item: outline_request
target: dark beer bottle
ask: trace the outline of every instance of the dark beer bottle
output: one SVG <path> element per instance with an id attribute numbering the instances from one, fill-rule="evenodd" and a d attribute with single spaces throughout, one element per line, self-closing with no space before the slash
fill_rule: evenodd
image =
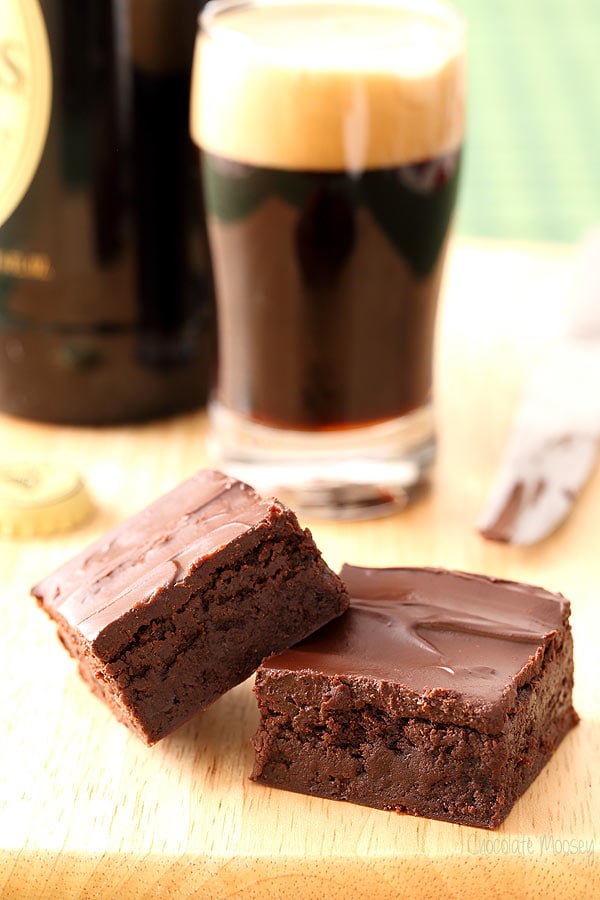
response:
<path id="1" fill-rule="evenodd" d="M 189 83 L 199 0 L 2 0 L 0 7 L 0 410 L 33 419 L 74 424 L 105 424 L 148 419 L 200 406 L 205 402 L 212 341 L 212 284 L 203 217 L 197 152 L 189 136 Z"/>

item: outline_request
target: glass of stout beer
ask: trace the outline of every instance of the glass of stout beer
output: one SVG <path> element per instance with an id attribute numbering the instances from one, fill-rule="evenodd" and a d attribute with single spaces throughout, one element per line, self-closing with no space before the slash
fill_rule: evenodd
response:
<path id="1" fill-rule="evenodd" d="M 219 344 L 218 370 L 210 412 L 210 446 L 215 464 L 307 512 L 342 517 L 373 516 L 403 506 L 427 478 L 436 450 L 432 403 L 432 356 L 438 293 L 457 189 L 464 122 L 464 23 L 456 11 L 441 0 L 213 0 L 201 15 L 193 72 L 191 123 L 193 137 L 201 148 L 210 244 L 216 282 Z"/>

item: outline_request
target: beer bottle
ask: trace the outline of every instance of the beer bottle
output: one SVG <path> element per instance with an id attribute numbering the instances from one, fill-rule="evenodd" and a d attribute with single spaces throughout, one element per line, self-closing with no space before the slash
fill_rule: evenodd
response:
<path id="1" fill-rule="evenodd" d="M 199 0 L 2 0 L 0 7 L 0 409 L 11 414 L 58 423 L 96 425 L 143 420 L 197 407 L 205 402 L 212 341 L 212 284 L 201 200 L 200 172 L 195 148 L 189 136 L 189 85 Z"/>

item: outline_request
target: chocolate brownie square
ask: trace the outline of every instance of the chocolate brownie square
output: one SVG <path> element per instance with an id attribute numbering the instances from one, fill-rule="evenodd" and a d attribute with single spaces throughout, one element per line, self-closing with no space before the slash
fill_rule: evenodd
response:
<path id="1" fill-rule="evenodd" d="M 255 688 L 262 720 L 254 740 L 255 763 L 251 778 L 274 787 L 457 823 L 492 828 L 500 824 L 579 718 L 572 707 L 573 657 L 568 601 L 541 588 L 469 574 L 435 569 L 365 569 L 346 565 L 341 573 L 352 599 L 347 613 L 301 643 L 265 661 L 257 672 Z"/>
<path id="2" fill-rule="evenodd" d="M 60 639 L 78 662 L 81 675 L 121 720 L 149 745 L 156 742 L 253 673 L 264 657 L 293 644 L 344 611 L 349 601 L 340 579 L 323 560 L 309 531 L 301 528 L 294 513 L 275 500 L 265 500 L 245 484 L 214 471 L 202 471 L 102 537 L 33 588 L 32 593 L 57 624 Z"/>

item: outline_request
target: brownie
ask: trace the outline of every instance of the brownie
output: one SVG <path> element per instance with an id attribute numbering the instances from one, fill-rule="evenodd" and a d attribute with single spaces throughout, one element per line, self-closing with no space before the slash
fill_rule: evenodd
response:
<path id="1" fill-rule="evenodd" d="M 568 600 L 537 587 L 470 574 L 434 569 L 397 568 L 373 569 L 345 566 L 341 573 L 351 596 L 349 612 L 296 646 L 266 660 L 257 672 L 255 688 L 262 720 L 254 738 L 255 762 L 251 778 L 274 787 L 462 824 L 491 828 L 500 824 L 579 718 L 572 707 L 573 659 Z"/>
<path id="2" fill-rule="evenodd" d="M 153 744 L 254 672 L 263 658 L 293 644 L 344 611 L 349 601 L 341 580 L 324 562 L 309 531 L 301 528 L 294 513 L 276 500 L 265 500 L 245 484 L 214 471 L 202 471 L 114 529 L 34 587 L 31 592 L 57 624 L 60 639 L 78 662 L 81 675 L 120 719 L 148 744 Z"/>

